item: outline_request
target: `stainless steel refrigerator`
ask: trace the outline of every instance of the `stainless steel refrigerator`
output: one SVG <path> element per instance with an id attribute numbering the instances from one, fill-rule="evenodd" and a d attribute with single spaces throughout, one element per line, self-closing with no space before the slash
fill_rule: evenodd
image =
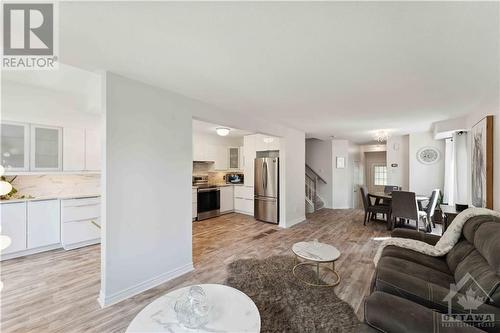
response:
<path id="1" fill-rule="evenodd" d="M 266 157 L 264 158 L 256 158 L 254 163 L 254 215 L 256 219 L 267 222 L 279 224 L 279 158 L 274 158 Z"/>

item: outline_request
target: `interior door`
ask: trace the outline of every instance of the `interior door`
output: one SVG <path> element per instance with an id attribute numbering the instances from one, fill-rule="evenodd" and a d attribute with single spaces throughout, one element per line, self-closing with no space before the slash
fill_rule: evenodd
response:
<path id="1" fill-rule="evenodd" d="M 372 163 L 368 171 L 369 173 L 369 181 L 368 188 L 370 193 L 379 192 L 383 192 L 386 184 L 387 186 L 387 165 L 382 163 Z"/>

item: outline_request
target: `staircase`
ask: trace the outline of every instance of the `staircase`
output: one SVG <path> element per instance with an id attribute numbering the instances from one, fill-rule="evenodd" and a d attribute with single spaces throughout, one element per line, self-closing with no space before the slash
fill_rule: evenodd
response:
<path id="1" fill-rule="evenodd" d="M 306 163 L 305 182 L 305 205 L 307 213 L 312 213 L 324 207 L 324 202 L 321 198 L 317 193 L 318 182 L 322 182 L 326 185 L 326 181 L 316 172 L 308 165 Z"/>

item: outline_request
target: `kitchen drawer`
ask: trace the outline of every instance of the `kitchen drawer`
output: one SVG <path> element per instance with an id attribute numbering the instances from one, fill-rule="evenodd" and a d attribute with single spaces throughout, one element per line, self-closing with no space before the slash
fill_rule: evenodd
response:
<path id="1" fill-rule="evenodd" d="M 254 203 L 253 199 L 235 198 L 234 201 L 234 210 L 238 212 L 244 213 L 253 216 L 254 212 Z"/>
<path id="2" fill-rule="evenodd" d="M 76 221 L 94 219 L 99 218 L 101 214 L 101 209 L 100 202 L 99 198 L 92 198 L 88 199 L 79 199 L 63 200 L 61 218 L 62 222 Z"/>
<path id="3" fill-rule="evenodd" d="M 100 197 L 89 197 L 91 198 L 86 198 L 66 199 L 62 200 L 62 207 L 79 207 L 89 205 L 100 204 Z"/>
<path id="4" fill-rule="evenodd" d="M 197 203 L 197 193 L 198 193 L 197 189 L 193 189 L 192 192 L 192 203 Z"/>
<path id="5" fill-rule="evenodd" d="M 73 248 L 76 244 L 84 242 L 90 243 L 90 241 L 95 240 L 100 240 L 101 234 L 101 229 L 96 225 L 100 225 L 100 219 L 90 219 L 92 220 L 77 221 L 64 223 L 62 226 L 62 243 L 64 248 Z"/>
<path id="6" fill-rule="evenodd" d="M 235 198 L 241 198 L 252 199 L 253 201 L 254 195 L 254 187 L 252 186 L 234 186 L 234 194 Z"/>

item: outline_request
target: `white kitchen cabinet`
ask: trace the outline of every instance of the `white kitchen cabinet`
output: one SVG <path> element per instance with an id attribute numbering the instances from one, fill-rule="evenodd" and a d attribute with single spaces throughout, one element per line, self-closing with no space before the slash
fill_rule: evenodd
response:
<path id="1" fill-rule="evenodd" d="M 1 234 L 10 237 L 11 243 L 6 249 L 2 250 L 2 255 L 22 251 L 27 249 L 27 237 L 26 239 L 27 231 L 26 208 L 26 202 L 21 202 L 17 203 L 4 203 L 0 204 L 1 214 Z"/>
<path id="2" fill-rule="evenodd" d="M 101 170 L 101 143 L 100 134 L 98 130 L 94 130 L 86 129 L 85 132 L 85 170 L 90 171 L 97 171 Z"/>
<path id="3" fill-rule="evenodd" d="M 254 186 L 234 186 L 234 210 L 237 212 L 249 215 L 254 215 Z"/>
<path id="4" fill-rule="evenodd" d="M 279 139 L 280 138 L 267 135 L 260 134 L 256 134 L 254 135 L 255 145 L 255 150 L 258 151 L 265 151 L 280 150 Z"/>
<path id="5" fill-rule="evenodd" d="M 244 136 L 244 145 L 243 149 L 244 153 L 244 184 L 248 186 L 254 186 L 254 160 L 256 156 L 255 141 L 255 135 Z"/>
<path id="6" fill-rule="evenodd" d="M 253 216 L 254 212 L 253 199 L 235 198 L 235 204 L 234 209 L 236 212 L 244 214 Z"/>
<path id="7" fill-rule="evenodd" d="M 30 137 L 31 141 L 30 152 L 30 171 L 62 171 L 62 129 L 58 127 L 31 125 L 31 133 Z"/>
<path id="8" fill-rule="evenodd" d="M 100 197 L 94 197 L 92 198 L 70 199 L 61 201 L 61 242 L 64 249 L 72 249 L 93 244 L 99 243 L 101 235 L 100 232 Z"/>
<path id="9" fill-rule="evenodd" d="M 29 148 L 30 144 L 29 137 L 30 133 L 28 124 L 6 122 L 2 122 L 1 127 L 1 165 L 8 171 L 29 171 Z"/>
<path id="10" fill-rule="evenodd" d="M 228 168 L 228 152 L 227 147 L 223 146 L 214 146 L 215 151 L 214 168 L 216 170 L 227 170 Z"/>
<path id="11" fill-rule="evenodd" d="M 271 150 L 273 151 L 280 150 L 280 139 L 277 137 L 268 137 L 267 150 Z"/>
<path id="12" fill-rule="evenodd" d="M 204 159 L 204 151 L 203 146 L 200 142 L 193 140 L 193 161 L 203 161 Z"/>
<path id="13" fill-rule="evenodd" d="M 196 189 L 192 189 L 192 218 L 194 221 L 197 217 L 197 189 L 195 188 Z"/>
<path id="14" fill-rule="evenodd" d="M 85 169 L 86 158 L 85 147 L 85 129 L 81 128 L 63 128 L 63 171 L 81 171 Z"/>
<path id="15" fill-rule="evenodd" d="M 229 147 L 228 150 L 228 169 L 241 169 L 243 166 L 241 162 L 241 159 L 242 151 L 241 147 Z"/>
<path id="16" fill-rule="evenodd" d="M 31 201 L 27 203 L 27 240 L 28 248 L 36 248 L 60 243 L 60 200 L 44 200 L 42 201 Z"/>
<path id="17" fill-rule="evenodd" d="M 232 186 L 224 186 L 220 187 L 220 212 L 223 213 L 230 212 L 234 210 L 234 187 Z"/>

